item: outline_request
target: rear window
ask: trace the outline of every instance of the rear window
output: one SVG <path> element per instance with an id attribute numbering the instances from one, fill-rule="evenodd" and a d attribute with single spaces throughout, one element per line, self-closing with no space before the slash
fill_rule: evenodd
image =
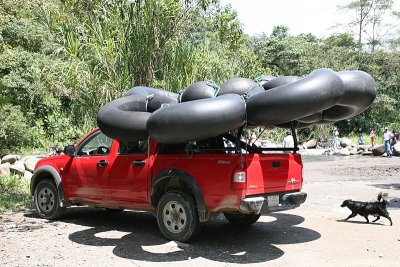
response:
<path id="1" fill-rule="evenodd" d="M 142 141 L 128 142 L 119 141 L 119 154 L 142 154 L 146 151 L 147 145 L 147 141 L 145 140 Z"/>

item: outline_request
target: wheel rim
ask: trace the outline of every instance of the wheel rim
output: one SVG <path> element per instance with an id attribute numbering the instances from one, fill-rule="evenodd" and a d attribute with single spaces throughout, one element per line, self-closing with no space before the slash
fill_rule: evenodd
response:
<path id="1" fill-rule="evenodd" d="M 51 212 L 54 208 L 56 203 L 55 199 L 55 195 L 53 191 L 48 187 L 43 187 L 39 192 L 37 196 L 37 203 L 39 208 L 42 212 L 47 213 Z"/>
<path id="2" fill-rule="evenodd" d="M 174 201 L 170 201 L 164 206 L 163 211 L 163 222 L 166 227 L 170 232 L 175 233 L 179 233 L 186 227 L 187 221 L 187 216 L 184 207 L 178 202 Z"/>

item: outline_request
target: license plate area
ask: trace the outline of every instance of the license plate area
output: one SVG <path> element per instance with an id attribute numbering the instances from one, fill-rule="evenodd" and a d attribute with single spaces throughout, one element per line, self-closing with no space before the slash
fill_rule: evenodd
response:
<path id="1" fill-rule="evenodd" d="M 272 207 L 280 205 L 279 204 L 279 195 L 270 195 L 272 196 L 267 196 L 268 207 Z"/>

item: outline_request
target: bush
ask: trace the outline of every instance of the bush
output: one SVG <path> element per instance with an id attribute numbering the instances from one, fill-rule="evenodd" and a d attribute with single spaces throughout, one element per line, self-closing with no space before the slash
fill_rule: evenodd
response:
<path id="1" fill-rule="evenodd" d="M 8 104 L 1 106 L 0 112 L 0 151 L 11 151 L 17 148 L 24 147 L 30 144 L 30 128 L 26 119 L 24 115 L 19 106 L 13 106 Z"/>
<path id="2" fill-rule="evenodd" d="M 22 177 L 13 175 L 9 177 L 0 177 L 0 211 L 11 210 L 29 207 L 31 204 L 31 198 L 30 194 L 29 183 L 22 180 Z"/>

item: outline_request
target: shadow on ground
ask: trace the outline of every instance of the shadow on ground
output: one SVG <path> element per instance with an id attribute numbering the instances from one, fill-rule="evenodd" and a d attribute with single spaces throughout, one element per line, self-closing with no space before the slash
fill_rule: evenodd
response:
<path id="1" fill-rule="evenodd" d="M 124 258 L 142 261 L 155 262 L 183 261 L 202 257 L 214 261 L 232 263 L 254 263 L 265 262 L 276 259 L 284 255 L 283 251 L 274 245 L 279 244 L 293 244 L 313 241 L 322 237 L 319 233 L 310 229 L 296 226 L 304 221 L 304 217 L 282 213 L 274 213 L 268 222 L 260 221 L 248 227 L 237 228 L 230 224 L 221 216 L 203 226 L 198 236 L 189 244 L 177 242 L 170 242 L 163 237 L 159 231 L 155 217 L 147 213 L 128 211 L 111 214 L 107 213 L 100 209 L 80 208 L 69 209 L 62 221 L 68 223 L 91 227 L 85 230 L 74 232 L 69 235 L 70 240 L 77 243 L 90 246 L 114 246 L 113 253 L 117 256 Z M 110 231 L 121 231 L 124 235 L 118 238 L 101 237 Z M 32 216 L 31 213 L 25 216 Z"/>
<path id="2" fill-rule="evenodd" d="M 367 221 L 362 217 L 358 217 L 345 221 L 347 220 L 342 219 L 340 220 L 336 220 L 337 222 L 341 222 L 355 224 L 363 224 L 374 225 L 379 226 L 390 225 L 388 220 L 385 218 L 381 217 L 380 221 L 376 222 L 372 222 L 372 220 L 371 219 L 369 223 L 365 222 Z M 354 219 L 354 221 L 350 221 L 353 219 Z M 355 220 L 360 219 L 357 221 Z M 385 223 L 386 220 L 386 225 Z"/>

